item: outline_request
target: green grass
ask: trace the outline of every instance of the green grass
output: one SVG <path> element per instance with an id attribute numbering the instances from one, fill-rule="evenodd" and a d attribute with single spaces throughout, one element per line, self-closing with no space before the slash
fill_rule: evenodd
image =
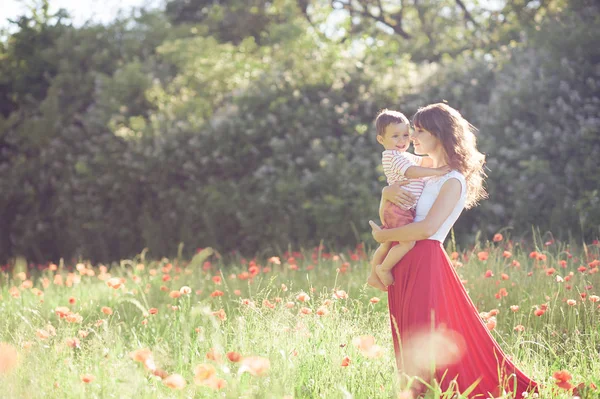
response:
<path id="1" fill-rule="evenodd" d="M 378 292 L 364 284 L 368 271 L 368 258 L 359 249 L 335 255 L 313 251 L 292 254 L 296 262 L 280 253 L 281 265 L 262 258 L 251 262 L 239 258 L 225 263 L 203 252 L 187 263 L 174 260 L 147 261 L 142 256 L 109 268 L 110 277 L 124 277 L 125 285 L 115 290 L 106 284 L 109 276 L 98 267 L 83 263 L 71 272 L 65 267 L 23 275 L 22 265 L 1 276 L 0 341 L 11 346 L 0 349 L 0 370 L 12 365 L 3 352 L 18 351 L 18 363 L 0 374 L 3 398 L 285 398 L 398 398 L 404 389 L 396 372 L 385 293 Z M 544 257 L 530 258 L 530 249 L 510 248 L 511 258 L 502 257 L 507 243 L 503 241 L 460 253 L 458 271 L 479 311 L 499 310 L 493 335 L 524 372 L 544 385 L 540 398 L 569 398 L 573 395 L 557 388 L 552 373 L 565 369 L 573 375 L 572 384 L 600 385 L 600 365 L 599 302 L 590 302 L 590 296 L 600 294 L 600 275 L 587 265 L 598 257 L 598 246 L 574 247 L 570 259 L 565 247 L 556 243 L 537 249 Z M 241 363 L 230 362 L 224 354 L 234 351 L 245 357 L 256 356 L 268 359 L 271 367 L 261 376 L 251 375 Z M 214 366 L 216 378 L 226 381 L 221 391 L 194 382 L 194 368 L 202 363 Z M 372 336 L 383 349 L 383 357 L 367 357 L 352 343 L 354 337 Z M 130 358 L 131 351 L 150 348 L 157 370 L 155 374 Z M 181 390 L 171 389 L 157 375 L 181 374 L 187 385 Z M 82 317 L 69 322 L 54 311 L 61 306 Z M 168 294 L 184 286 L 191 286 L 192 292 L 174 299 Z M 435 389 L 430 390 L 428 398 L 450 397 Z M 78 337 L 79 347 L 68 347 L 66 339 Z M 581 398 L 594 398 L 598 391 L 586 389 Z M 222 357 L 221 361 L 206 359 L 210 350 Z M 545 303 L 548 309 L 539 317 L 533 312 Z M 223 309 L 227 320 L 221 320 L 211 313 Z M 302 302 L 297 299 L 299 293 L 309 294 L 310 300 Z M 40 329 L 51 334 L 44 340 L 36 336 Z M 82 382 L 81 375 L 94 375 L 91 383 Z M 480 250 L 488 253 L 487 261 L 477 258 Z M 255 261 L 259 273 L 249 279 Z M 101 313 L 104 306 L 112 308 L 112 315 Z M 345 291 L 349 297 L 334 294 L 337 289 Z M 341 367 L 345 356 L 351 360 L 347 367 Z M 217 285 L 212 276 L 221 276 L 222 283 Z M 504 287 L 507 296 L 494 296 Z M 523 333 L 513 330 L 518 325 L 525 327 Z M 520 306 L 517 312 L 510 311 L 511 304 Z M 325 315 L 316 314 L 320 307 L 327 310 Z M 159 309 L 157 314 L 147 314 L 150 308 Z M 557 276 L 565 277 L 570 281 L 557 282 Z M 576 301 L 574 307 L 566 303 L 569 298 Z M 369 300 L 375 296 L 381 299 L 377 304 Z M 223 296 L 210 296 L 217 289 Z M 310 309 L 310 314 L 302 313 L 301 308 Z M 484 277 L 489 269 L 494 277 Z M 557 270 L 549 275 L 550 266 Z"/>

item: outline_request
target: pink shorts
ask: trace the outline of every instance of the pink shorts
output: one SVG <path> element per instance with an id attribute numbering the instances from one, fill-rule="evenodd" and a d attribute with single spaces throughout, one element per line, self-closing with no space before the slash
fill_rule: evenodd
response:
<path id="1" fill-rule="evenodd" d="M 385 229 L 400 227 L 413 222 L 415 217 L 415 212 L 414 208 L 409 210 L 403 209 L 396 205 L 391 202 L 387 201 L 384 207 L 383 215 L 384 219 L 384 223 L 382 228 Z"/>

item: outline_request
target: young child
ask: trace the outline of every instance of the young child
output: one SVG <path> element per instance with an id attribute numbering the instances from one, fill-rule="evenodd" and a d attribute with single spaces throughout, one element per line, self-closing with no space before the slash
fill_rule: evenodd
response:
<path id="1" fill-rule="evenodd" d="M 432 160 L 427 157 L 419 157 L 407 152 L 410 143 L 409 124 L 408 118 L 403 114 L 397 111 L 385 109 L 378 114 L 375 122 L 377 133 L 377 140 L 385 149 L 382 153 L 382 163 L 388 186 L 400 181 L 409 180 L 408 184 L 402 187 L 415 196 L 415 202 L 407 207 L 401 207 L 382 199 L 379 210 L 382 228 L 393 228 L 402 226 L 413 222 L 416 203 L 424 188 L 424 181 L 420 178 L 432 176 L 441 176 L 451 171 L 449 167 L 431 168 Z M 387 242 L 379 246 L 375 252 L 371 263 L 372 269 L 367 281 L 369 285 L 385 291 L 393 282 L 392 269 L 409 250 L 413 248 L 415 241 L 410 242 L 400 242 L 392 247 L 391 242 Z"/>

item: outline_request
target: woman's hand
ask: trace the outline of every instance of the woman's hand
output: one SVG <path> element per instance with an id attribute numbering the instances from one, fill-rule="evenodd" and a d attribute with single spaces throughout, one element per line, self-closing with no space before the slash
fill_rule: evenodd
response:
<path id="1" fill-rule="evenodd" d="M 371 220 L 369 220 L 369 223 L 372 229 L 372 234 L 375 241 L 382 244 L 386 242 L 383 238 L 382 235 L 383 231 L 380 226 L 379 226 L 374 222 Z"/>
<path id="2" fill-rule="evenodd" d="M 382 191 L 382 199 L 389 201 L 399 206 L 410 207 L 413 205 L 416 198 L 409 192 L 401 187 L 409 183 L 407 180 L 402 182 L 398 182 L 392 185 L 384 187 Z"/>

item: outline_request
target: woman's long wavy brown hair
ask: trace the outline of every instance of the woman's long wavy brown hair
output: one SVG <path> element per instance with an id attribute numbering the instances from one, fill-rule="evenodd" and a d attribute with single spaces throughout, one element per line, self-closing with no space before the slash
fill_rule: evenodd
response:
<path id="1" fill-rule="evenodd" d="M 480 200 L 487 198 L 487 194 L 483 185 L 486 175 L 483 168 L 486 156 L 477 150 L 475 133 L 477 129 L 472 125 L 455 109 L 443 103 L 437 103 L 420 108 L 412 118 L 414 126 L 424 129 L 433 134 L 441 143 L 446 153 L 449 166 L 463 174 L 467 183 L 467 196 L 465 206 L 468 209 L 478 204 Z"/>

